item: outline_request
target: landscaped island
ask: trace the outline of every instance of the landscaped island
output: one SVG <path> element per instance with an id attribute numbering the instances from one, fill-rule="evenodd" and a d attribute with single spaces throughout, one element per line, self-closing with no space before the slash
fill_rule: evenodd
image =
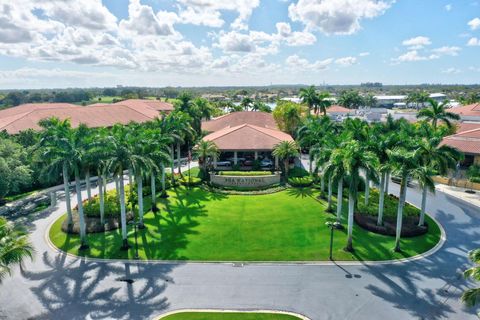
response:
<path id="1" fill-rule="evenodd" d="M 248 196 L 244 195 L 229 195 L 210 192 L 202 188 L 192 188 L 179 187 L 168 190 L 169 198 L 158 200 L 157 206 L 161 211 L 154 213 L 150 211 L 144 217 L 146 229 L 138 230 L 139 259 L 160 260 L 222 261 L 321 261 L 328 260 L 329 240 L 329 230 L 324 223 L 335 220 L 335 216 L 326 212 L 326 201 L 316 199 L 319 191 L 308 188 L 290 188 L 283 191 L 265 195 Z M 333 256 L 335 260 L 386 260 L 410 257 L 428 251 L 437 244 L 440 238 L 439 226 L 427 215 L 428 233 L 421 236 L 402 239 L 402 253 L 393 252 L 396 238 L 368 232 L 355 224 L 353 233 L 355 250 L 352 254 L 343 250 L 347 237 L 346 230 L 335 231 Z M 88 236 L 90 250 L 78 251 L 80 240 L 79 235 L 67 234 L 60 229 L 65 215 L 55 222 L 49 232 L 52 243 L 61 250 L 78 255 L 90 257 L 111 259 L 118 258 L 133 258 L 135 254 L 133 227 L 129 226 L 128 240 L 132 246 L 128 251 L 121 251 L 122 237 L 119 229 L 102 233 L 93 233 Z M 342 224 L 346 225 L 346 211 L 344 211 Z M 145 208 L 149 208 L 150 204 L 146 201 Z M 343 208 L 348 209 L 345 201 Z"/>

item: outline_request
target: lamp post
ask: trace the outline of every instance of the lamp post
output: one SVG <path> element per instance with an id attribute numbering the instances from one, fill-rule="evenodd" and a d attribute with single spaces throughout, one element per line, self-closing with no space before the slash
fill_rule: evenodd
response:
<path id="1" fill-rule="evenodd" d="M 136 218 L 135 216 L 134 220 L 130 221 L 129 224 L 134 226 L 134 230 L 135 244 L 135 254 L 134 259 L 137 260 L 139 259 L 138 250 L 138 246 L 137 231 L 138 221 L 137 223 Z"/>
<path id="2" fill-rule="evenodd" d="M 326 222 L 327 227 L 329 227 L 331 231 L 330 236 L 330 241 L 329 256 L 329 260 L 332 261 L 333 261 L 333 245 L 334 229 L 340 229 L 338 228 L 342 225 L 340 223 L 336 221 L 334 222 L 328 221 L 330 222 Z"/>

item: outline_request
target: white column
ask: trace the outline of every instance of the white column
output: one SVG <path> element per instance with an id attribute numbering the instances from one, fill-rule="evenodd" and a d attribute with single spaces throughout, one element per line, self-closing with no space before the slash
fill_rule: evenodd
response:
<path id="1" fill-rule="evenodd" d="M 237 151 L 234 151 L 234 164 L 236 165 L 238 161 L 237 156 Z"/>
<path id="2" fill-rule="evenodd" d="M 279 161 L 278 156 L 275 156 L 275 169 L 278 169 L 279 165 Z"/>
<path id="3" fill-rule="evenodd" d="M 254 153 L 254 159 L 257 160 L 258 158 L 258 153 L 256 150 Z"/>

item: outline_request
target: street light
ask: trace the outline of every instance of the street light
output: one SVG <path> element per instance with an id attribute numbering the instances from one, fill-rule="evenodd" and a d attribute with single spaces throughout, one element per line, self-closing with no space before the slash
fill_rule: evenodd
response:
<path id="1" fill-rule="evenodd" d="M 135 246 L 135 255 L 134 259 L 138 260 L 139 259 L 138 250 L 137 230 L 137 226 L 140 224 L 136 221 L 136 216 L 133 221 L 132 219 L 128 224 L 133 225 L 134 227 Z"/>
<path id="2" fill-rule="evenodd" d="M 325 223 L 330 229 L 331 230 L 330 239 L 330 245 L 329 256 L 329 260 L 333 261 L 333 255 L 332 257 L 333 247 L 333 243 L 334 229 L 339 229 L 341 228 L 341 224 L 337 221 L 333 222 L 329 221 Z"/>

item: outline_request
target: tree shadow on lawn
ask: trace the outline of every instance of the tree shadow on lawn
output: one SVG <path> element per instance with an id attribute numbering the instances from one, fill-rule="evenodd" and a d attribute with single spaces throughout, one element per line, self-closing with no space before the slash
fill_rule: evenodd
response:
<path id="1" fill-rule="evenodd" d="M 469 265 L 466 256 L 468 251 L 480 246 L 480 233 L 478 229 L 478 215 L 475 208 L 462 209 L 458 207 L 454 208 L 449 206 L 453 213 L 447 213 L 441 209 L 437 209 L 435 217 L 446 228 L 447 240 L 442 248 L 434 254 L 426 258 L 404 264 L 383 265 L 371 266 L 365 265 L 361 271 L 372 275 L 382 282 L 384 286 L 369 285 L 365 288 L 373 294 L 389 302 L 397 308 L 409 311 L 412 316 L 424 319 L 443 319 L 456 312 L 449 303 L 456 303 L 465 289 L 467 283 L 460 274 Z M 462 312 L 473 315 L 479 310 L 462 308 Z M 458 218 L 462 216 L 468 216 L 472 221 L 464 222 L 458 222 Z"/>
<path id="2" fill-rule="evenodd" d="M 21 270 L 22 276 L 27 280 L 35 283 L 31 290 L 38 299 L 46 311 L 39 315 L 35 315 L 35 319 L 111 319 L 118 319 L 123 318 L 130 319 L 149 318 L 168 308 L 169 304 L 164 292 L 169 283 L 175 282 L 168 275 L 173 269 L 175 265 L 157 264 L 152 265 L 131 263 L 104 263 L 88 261 L 83 259 L 70 259 L 64 254 L 57 254 L 52 258 L 44 251 L 42 258 L 44 268 L 37 272 Z"/>
<path id="3" fill-rule="evenodd" d="M 287 194 L 294 197 L 299 198 L 313 197 L 313 190 L 310 188 L 288 188 L 287 190 Z"/>

